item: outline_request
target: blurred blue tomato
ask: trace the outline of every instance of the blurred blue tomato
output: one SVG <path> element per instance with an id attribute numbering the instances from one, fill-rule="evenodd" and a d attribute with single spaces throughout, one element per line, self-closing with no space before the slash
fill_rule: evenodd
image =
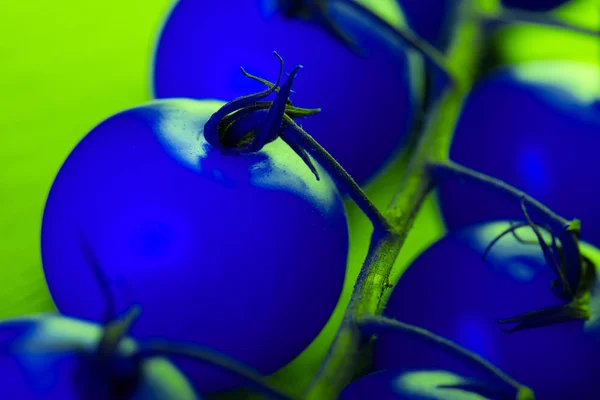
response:
<path id="1" fill-rule="evenodd" d="M 597 205 L 600 190 L 596 182 L 600 182 L 600 170 L 597 159 L 600 149 L 600 67 L 589 64 L 564 61 L 534 61 L 501 68 L 484 77 L 473 89 L 467 100 L 457 126 L 451 147 L 450 158 L 459 163 L 505 181 L 529 194 L 566 218 L 579 218 L 582 222 L 582 239 L 600 246 L 600 209 Z M 504 218 L 522 218 L 519 204 L 490 189 L 450 182 L 441 186 L 439 192 L 440 206 L 449 229 L 456 229 L 476 222 Z"/>
<path id="2" fill-rule="evenodd" d="M 320 181 L 282 139 L 277 139 L 255 153 L 229 156 L 208 144 L 201 133 L 208 118 L 225 103 L 219 101 L 180 99 L 161 100 L 118 113 L 99 124 L 75 147 L 61 168 L 52 186 L 44 211 L 41 242 L 44 273 L 52 296 L 59 310 L 67 315 L 94 321 L 102 320 L 105 301 L 97 279 L 80 245 L 83 240 L 89 244 L 115 294 L 118 312 L 123 312 L 135 301 L 145 310 L 130 331 L 139 340 L 155 337 L 178 342 L 200 344 L 222 352 L 266 374 L 273 373 L 299 355 L 321 331 L 337 303 L 344 281 L 348 250 L 348 227 L 342 200 L 330 176 L 319 166 Z M 230 388 L 241 383 L 241 379 L 214 367 L 192 361 L 173 358 L 202 393 Z"/>
<path id="3" fill-rule="evenodd" d="M 503 237 L 492 249 L 486 261 L 482 261 L 483 251 L 496 236 L 510 225 L 506 222 L 497 222 L 468 227 L 449 234 L 424 251 L 407 269 L 394 289 L 384 313 L 401 321 L 416 325 L 455 342 L 477 353 L 497 366 L 516 380 L 533 389 L 538 399 L 597 399 L 600 370 L 594 366 L 600 358 L 599 341 L 584 331 L 584 321 L 575 321 L 507 334 L 496 321 L 542 308 L 561 304 L 551 293 L 550 284 L 555 275 L 546 264 L 539 246 L 522 244 L 510 235 Z M 375 345 L 375 369 L 410 368 L 439 368 L 477 379 L 486 379 L 486 375 L 466 365 L 457 357 L 430 343 L 394 333 L 381 334 Z M 528 240 L 535 239 L 529 227 L 517 229 L 519 237 Z"/>
<path id="4" fill-rule="evenodd" d="M 178 97 L 230 99 L 262 89 L 260 84 L 244 77 L 240 72 L 241 65 L 250 73 L 268 79 L 274 79 L 278 67 L 273 61 L 272 51 L 277 51 L 288 65 L 304 64 L 305 68 L 298 80 L 291 98 L 296 106 L 311 108 L 323 108 L 321 113 L 302 121 L 303 128 L 337 159 L 359 183 L 365 183 L 398 151 L 413 126 L 421 97 L 423 70 L 418 56 L 407 57 L 405 51 L 393 52 L 382 42 L 355 26 L 351 35 L 362 36 L 361 42 L 369 51 L 368 58 L 362 58 L 353 53 L 318 24 L 287 18 L 278 13 L 267 19 L 261 15 L 260 0 L 233 0 L 211 1 L 183 0 L 178 2 L 168 17 L 157 44 L 153 75 L 154 94 L 157 98 Z"/>
<path id="5" fill-rule="evenodd" d="M 0 398 L 9 400 L 104 400 L 108 399 L 133 400 L 200 400 L 204 397 L 197 396 L 186 377 L 169 361 L 161 357 L 153 357 L 142 361 L 137 375 L 119 374 L 127 370 L 109 370 L 107 366 L 134 365 L 128 363 L 137 352 L 138 344 L 128 337 L 122 340 L 112 361 L 106 366 L 96 364 L 96 350 L 102 331 L 101 326 L 55 314 L 39 314 L 0 321 L 0 373 L 2 377 L 0 388 Z"/>
<path id="6" fill-rule="evenodd" d="M 489 398 L 476 393 L 456 388 L 439 387 L 446 385 L 459 385 L 472 384 L 472 381 L 447 371 L 431 369 L 411 370 L 392 369 L 372 373 L 348 385 L 342 393 L 339 400 L 451 400 L 485 400 Z"/>

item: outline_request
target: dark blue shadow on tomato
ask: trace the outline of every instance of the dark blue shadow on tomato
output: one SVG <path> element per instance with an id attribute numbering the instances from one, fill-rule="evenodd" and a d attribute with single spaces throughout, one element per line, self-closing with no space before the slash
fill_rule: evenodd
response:
<path id="1" fill-rule="evenodd" d="M 590 97 L 589 88 L 599 84 L 600 69 L 592 65 L 564 63 L 551 67 L 565 72 L 546 83 L 530 82 L 523 78 L 517 78 L 517 73 L 528 68 L 527 64 L 493 72 L 477 85 L 468 97 L 457 125 L 450 152 L 451 159 L 466 166 L 505 181 L 537 199 L 566 219 L 579 218 L 582 222 L 582 239 L 600 246 L 600 209 L 597 205 L 600 198 L 598 157 L 600 146 L 600 114 L 597 107 L 600 91 L 595 96 L 595 103 Z M 523 218 L 519 203 L 493 190 L 454 181 L 439 186 L 440 205 L 448 229 L 456 229 L 477 222 L 502 218 Z M 540 64 L 539 75 L 543 76 L 553 63 Z M 597 80 L 583 81 L 577 79 L 577 75 L 593 77 L 595 72 Z M 580 93 L 588 90 L 586 96 Z"/>
<path id="2" fill-rule="evenodd" d="M 597 383 L 600 378 L 600 369 L 593 367 L 600 356 L 600 347 L 597 340 L 583 332 L 583 320 L 508 334 L 502 332 L 495 321 L 560 303 L 551 294 L 550 283 L 555 276 L 545 263 L 539 247 L 519 244 L 514 237 L 509 235 L 500 240 L 492 250 L 486 263 L 482 261 L 483 250 L 496 234 L 508 227 L 508 223 L 492 223 L 459 230 L 437 242 L 423 253 L 409 266 L 394 289 L 385 311 L 386 315 L 407 323 L 414 324 L 453 341 L 477 353 L 497 366 L 516 380 L 532 388 L 539 399 L 593 399 L 589 393 L 597 393 Z M 387 333 L 379 338 L 375 345 L 375 368 L 441 368 L 469 378 L 485 380 L 490 375 L 476 371 L 456 357 L 429 343 L 397 334 Z M 518 231 L 523 238 L 528 229 Z"/>
<path id="3" fill-rule="evenodd" d="M 324 30 L 315 24 L 289 19 L 277 14 L 266 21 L 261 15 L 258 0 L 227 0 L 215 2 L 183 0 L 176 5 L 167 21 L 157 45 L 153 77 L 154 95 L 159 98 L 178 97 L 232 99 L 262 89 L 260 84 L 244 77 L 239 70 L 241 65 L 250 73 L 271 80 L 276 77 L 278 65 L 271 52 L 276 51 L 284 58 L 288 69 L 297 64 L 303 64 L 305 68 L 297 80 L 291 99 L 299 107 L 322 108 L 321 113 L 301 121 L 303 128 L 337 159 L 359 183 L 364 183 L 378 171 L 399 149 L 413 125 L 415 113 L 419 106 L 410 80 L 420 78 L 421 71 L 415 71 L 410 75 L 406 54 L 393 55 L 385 45 L 364 37 L 361 44 L 368 44 L 369 57 L 364 59 L 354 54 Z"/>
<path id="4" fill-rule="evenodd" d="M 65 354 L 42 354 L 0 355 L 0 374 L 2 374 L 3 386 L 0 390 L 0 395 L 6 399 L 19 399 L 24 400 L 45 399 L 56 400 L 71 399 L 76 400 L 74 388 L 78 383 L 73 381 L 73 373 L 78 365 L 77 357 L 73 354 Z"/>
<path id="5" fill-rule="evenodd" d="M 502 4 L 506 7 L 515 8 L 531 11 L 548 11 L 563 5 L 567 3 L 570 0 L 502 0 Z"/>
<path id="6" fill-rule="evenodd" d="M 458 13 L 462 0 L 397 0 L 405 15 L 412 29 L 422 38 L 443 52 L 447 50 L 451 40 L 453 32 L 457 24 Z"/>

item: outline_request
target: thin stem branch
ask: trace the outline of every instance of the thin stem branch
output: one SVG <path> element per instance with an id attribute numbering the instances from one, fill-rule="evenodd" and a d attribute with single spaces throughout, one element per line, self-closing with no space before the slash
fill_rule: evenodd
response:
<path id="1" fill-rule="evenodd" d="M 401 27 L 393 26 L 372 11 L 361 4 L 353 0 L 346 1 L 333 1 L 330 6 L 336 12 L 354 21 L 370 27 L 370 30 L 380 35 L 390 43 L 394 43 L 399 49 L 406 45 L 423 56 L 425 60 L 446 75 L 447 79 L 454 85 L 460 84 L 457 78 L 459 74 L 448 61 L 448 58 L 440 51 L 428 42 L 417 35 L 414 31 L 407 27 Z"/>
<path id="2" fill-rule="evenodd" d="M 397 334 L 406 335 L 410 337 L 437 345 L 441 350 L 447 352 L 454 357 L 458 357 L 476 370 L 483 370 L 496 380 L 516 391 L 520 390 L 523 385 L 505 373 L 500 369 L 474 352 L 466 349 L 450 340 L 435 334 L 425 329 L 406 323 L 386 317 L 373 315 L 363 315 L 357 320 L 363 334 L 367 336 L 378 335 L 385 332 L 392 332 Z"/>
<path id="3" fill-rule="evenodd" d="M 297 143 L 316 159 L 319 164 L 323 166 L 338 183 L 339 186 L 343 188 L 357 205 L 366 215 L 372 223 L 376 231 L 391 231 L 391 226 L 387 220 L 374 205 L 359 185 L 355 181 L 345 170 L 334 157 L 329 154 L 325 149 L 287 115 L 283 116 L 286 125 L 285 129 L 279 135 L 284 139 L 290 139 Z"/>

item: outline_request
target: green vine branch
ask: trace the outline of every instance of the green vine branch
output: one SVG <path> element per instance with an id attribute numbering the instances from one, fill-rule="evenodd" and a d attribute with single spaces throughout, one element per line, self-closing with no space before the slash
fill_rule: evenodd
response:
<path id="1" fill-rule="evenodd" d="M 454 126 L 462 107 L 466 93 L 473 83 L 478 61 L 478 37 L 479 28 L 474 22 L 465 22 L 457 34 L 453 51 L 458 57 L 450 57 L 452 71 L 462 71 L 456 74 L 453 79 L 457 84 L 449 86 L 429 113 L 422 135 L 397 193 L 384 215 L 392 228 L 386 232 L 374 231 L 369 249 L 363 266 L 358 277 L 341 325 L 318 374 L 313 383 L 306 393 L 306 399 L 335 399 L 351 378 L 360 348 L 365 343 L 357 324 L 356 315 L 379 315 L 382 310 L 382 300 L 386 290 L 391 287 L 389 279 L 395 261 L 414 222 L 415 217 L 426 197 L 432 189 L 434 181 L 428 172 L 427 163 L 433 160 L 443 161 L 447 159 Z"/>

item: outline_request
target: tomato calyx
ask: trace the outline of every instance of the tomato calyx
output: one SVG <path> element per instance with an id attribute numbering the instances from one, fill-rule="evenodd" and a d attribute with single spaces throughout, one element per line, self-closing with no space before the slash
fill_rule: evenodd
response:
<path id="1" fill-rule="evenodd" d="M 574 299 L 576 292 L 570 283 L 567 277 L 567 267 L 574 268 L 580 271 L 579 278 L 576 284 L 578 289 L 581 284 L 581 275 L 584 271 L 585 267 L 583 257 L 579 254 L 576 265 L 567 265 L 571 260 L 567 260 L 561 243 L 559 238 L 559 234 L 555 234 L 551 227 L 547 225 L 537 224 L 533 222 L 526 208 L 525 198 L 521 198 L 521 206 L 526 222 L 514 224 L 510 221 L 510 226 L 494 238 L 489 244 L 485 250 L 482 257 L 484 261 L 492 248 L 501 238 L 510 233 L 520 244 L 539 246 L 543 253 L 544 259 L 556 276 L 550 286 L 555 296 L 561 300 L 568 301 Z M 530 227 L 536 236 L 536 240 L 529 241 L 523 239 L 516 234 L 516 229 L 527 226 Z M 564 228 L 567 232 L 578 244 L 579 230 L 579 224 L 578 220 L 573 220 Z M 543 231 L 551 236 L 550 243 L 547 243 L 541 232 Z"/>
<path id="2" fill-rule="evenodd" d="M 549 307 L 525 313 L 515 317 L 497 320 L 498 324 L 517 324 L 511 328 L 499 328 L 505 333 L 512 333 L 524 330 L 543 327 L 558 324 L 565 322 L 577 320 L 585 320 L 589 318 L 589 311 L 576 300 L 567 304 Z"/>
<path id="3" fill-rule="evenodd" d="M 452 161 L 427 162 L 427 170 L 437 183 L 453 180 L 466 181 L 470 183 L 490 188 L 510 198 L 520 200 L 523 213 L 529 225 L 535 234 L 543 252 L 544 257 L 557 276 L 552 286 L 553 294 L 562 301 L 569 301 L 573 299 L 576 293 L 576 289 L 580 286 L 584 269 L 579 243 L 580 233 L 580 222 L 576 219 L 568 220 L 555 213 L 542 203 L 528 195 L 524 192 L 500 180 Z M 530 206 L 537 217 L 543 220 L 544 224 L 534 224 L 528 214 L 526 205 Z M 544 229 L 553 236 L 551 244 L 547 244 L 541 234 L 540 229 Z"/>
<path id="4" fill-rule="evenodd" d="M 527 211 L 523 200 L 521 205 L 526 221 L 515 225 L 511 223 L 509 228 L 500 233 L 488 246 L 483 255 L 484 260 L 491 248 L 503 236 L 510 233 L 522 244 L 539 245 L 542 250 L 546 261 L 558 277 L 552 281 L 550 286 L 556 296 L 567 303 L 548 307 L 524 313 L 513 317 L 497 320 L 498 324 L 513 324 L 513 328 L 499 328 L 506 333 L 512 333 L 524 330 L 543 327 L 576 320 L 588 320 L 590 316 L 589 300 L 591 291 L 596 278 L 593 262 L 580 253 L 580 264 L 574 267 L 580 268 L 581 274 L 577 287 L 573 289 L 569 284 L 565 273 L 567 261 L 560 242 L 550 227 L 533 223 Z M 535 232 L 536 241 L 525 241 L 517 235 L 515 229 L 528 225 Z M 575 236 L 577 241 L 579 237 L 580 224 L 578 220 L 573 220 L 564 228 Z M 543 230 L 551 236 L 550 243 L 547 243 L 540 230 Z"/>
<path id="5" fill-rule="evenodd" d="M 295 67 L 281 87 L 279 85 L 283 72 L 284 61 L 279 54 L 274 52 L 280 63 L 280 71 L 276 82 L 272 83 L 264 79 L 250 74 L 241 68 L 242 73 L 247 77 L 265 84 L 268 87 L 264 91 L 240 97 L 227 103 L 211 116 L 204 126 L 204 137 L 209 144 L 219 149 L 226 155 L 237 155 L 258 152 L 267 144 L 280 137 L 301 157 L 319 181 L 319 176 L 316 169 L 306 151 L 292 139 L 282 134 L 288 125 L 293 124 L 293 118 L 302 118 L 319 113 L 321 109 L 308 109 L 294 106 L 289 97 L 294 79 L 302 67 L 300 64 Z M 267 101 L 261 100 L 273 93 L 277 93 L 274 101 Z"/>
<path id="6" fill-rule="evenodd" d="M 580 284 L 573 299 L 568 303 L 541 309 L 526 313 L 515 317 L 500 320 L 496 321 L 501 324 L 516 324 L 513 328 L 509 329 L 500 328 L 506 333 L 511 333 L 523 330 L 542 327 L 577 320 L 583 320 L 588 321 L 593 317 L 591 311 L 590 303 L 592 298 L 594 287 L 597 278 L 595 265 L 590 259 L 582 255 L 583 272 Z"/>

